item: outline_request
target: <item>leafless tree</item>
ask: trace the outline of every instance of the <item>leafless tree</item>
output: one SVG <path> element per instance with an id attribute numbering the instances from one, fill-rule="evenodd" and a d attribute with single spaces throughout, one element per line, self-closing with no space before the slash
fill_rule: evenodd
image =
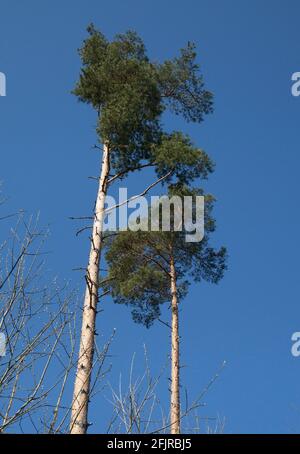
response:
<path id="1" fill-rule="evenodd" d="M 141 375 L 136 376 L 134 371 L 135 355 L 133 355 L 130 368 L 128 385 L 125 388 L 120 375 L 118 389 L 115 389 L 110 385 L 111 395 L 110 401 L 113 409 L 113 413 L 107 429 L 107 433 L 118 434 L 122 433 L 133 434 L 143 434 L 150 433 L 154 434 L 165 433 L 170 433 L 172 427 L 170 412 L 165 412 L 164 406 L 158 395 L 158 388 L 168 366 L 168 360 L 166 364 L 156 376 L 152 375 L 149 363 L 146 347 L 144 347 L 144 353 L 145 365 L 144 370 Z M 206 406 L 204 399 L 207 394 L 218 378 L 220 373 L 225 366 L 225 361 L 216 373 L 196 398 L 190 402 L 188 396 L 188 392 L 185 390 L 185 405 L 182 409 L 180 419 L 182 429 L 182 433 L 218 433 L 223 432 L 225 421 L 218 417 L 201 414 Z"/>
<path id="2" fill-rule="evenodd" d="M 8 432 L 45 433 L 63 433 L 69 431 L 69 421 L 71 409 L 72 389 L 76 366 L 76 316 L 77 295 L 75 291 L 70 290 L 68 285 L 60 286 L 55 279 L 51 282 L 46 278 L 44 246 L 48 231 L 41 231 L 38 225 L 38 220 L 21 212 L 16 214 L 3 214 L 0 219 L 0 332 L 6 341 L 5 355 L 0 356 L 0 433 Z M 96 347 L 94 381 L 92 385 L 92 392 L 97 392 L 107 352 L 110 343 L 107 343 L 102 351 Z M 14 227 L 9 226 L 13 219 Z M 4 198 L 0 198 L 1 205 Z"/>

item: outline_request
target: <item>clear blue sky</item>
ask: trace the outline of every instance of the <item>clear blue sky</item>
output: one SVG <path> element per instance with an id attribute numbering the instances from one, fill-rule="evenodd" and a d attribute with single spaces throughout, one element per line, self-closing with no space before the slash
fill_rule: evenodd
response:
<path id="1" fill-rule="evenodd" d="M 86 238 L 75 238 L 75 225 L 66 218 L 73 215 L 90 215 L 97 187 L 85 177 L 98 174 L 98 155 L 90 148 L 95 142 L 93 111 L 79 104 L 70 92 L 78 75 L 80 62 L 76 51 L 86 34 L 86 25 L 92 21 L 110 38 L 116 33 L 135 28 L 145 41 L 151 57 L 158 60 L 172 57 L 188 40 L 196 42 L 207 85 L 215 94 L 215 113 L 201 125 L 187 125 L 181 120 L 168 117 L 167 126 L 188 132 L 216 161 L 216 172 L 205 187 L 219 199 L 215 212 L 218 227 L 215 237 L 216 244 L 225 244 L 230 252 L 229 270 L 219 286 L 193 285 L 189 295 L 183 303 L 181 312 L 183 380 L 192 398 L 202 389 L 225 359 L 228 365 L 206 399 L 207 406 L 202 415 L 226 417 L 226 433 L 300 432 L 300 358 L 293 358 L 290 352 L 292 332 L 300 330 L 299 230 L 300 98 L 293 98 L 290 93 L 292 72 L 300 71 L 299 1 L 253 0 L 120 1 L 78 1 L 0 0 L 0 70 L 7 75 L 7 98 L 0 98 L 0 143 L 1 157 L 0 176 L 11 205 L 35 213 L 40 211 L 42 224 L 50 224 L 52 233 L 47 247 L 52 251 L 48 262 L 49 276 L 57 274 L 62 279 L 70 279 L 83 290 L 83 282 L 72 269 L 86 264 L 88 247 Z M 108 298 L 103 304 L 104 312 L 99 316 L 98 329 L 104 340 L 115 326 L 117 333 L 112 352 L 115 356 L 111 381 L 116 382 L 120 371 L 126 374 L 129 360 L 134 350 L 141 358 L 143 341 L 147 344 L 154 369 L 162 366 L 169 351 L 168 333 L 161 324 L 148 331 L 132 323 L 128 309 L 114 306 Z M 103 431 L 109 410 L 104 398 L 92 410 L 93 431 Z M 140 174 L 129 184 L 132 194 L 144 185 Z"/>

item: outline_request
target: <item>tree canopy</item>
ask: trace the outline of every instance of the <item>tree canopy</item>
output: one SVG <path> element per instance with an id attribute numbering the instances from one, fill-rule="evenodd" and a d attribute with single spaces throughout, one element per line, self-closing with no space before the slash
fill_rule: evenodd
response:
<path id="1" fill-rule="evenodd" d="M 188 121 L 201 122 L 204 115 L 212 112 L 212 94 L 204 88 L 204 83 L 199 67 L 195 62 L 196 57 L 195 46 L 189 42 L 186 48 L 181 50 L 179 57 L 160 63 L 150 61 L 142 40 L 135 32 L 131 31 L 116 35 L 113 41 L 108 41 L 102 33 L 91 24 L 88 28 L 89 36 L 79 51 L 82 62 L 81 74 L 73 92 L 80 101 L 91 104 L 100 116 L 97 129 L 101 142 L 108 142 L 111 150 L 111 166 L 119 172 L 123 172 L 130 168 L 135 166 L 142 160 L 152 160 L 155 156 L 155 147 L 159 147 L 160 156 L 163 149 L 169 144 L 173 144 L 178 134 L 168 136 L 162 131 L 161 120 L 162 113 L 168 108 L 176 114 L 182 114 Z M 182 136 L 180 142 L 187 141 Z"/>
<path id="2" fill-rule="evenodd" d="M 132 314 L 134 321 L 141 323 L 148 327 L 160 316 L 160 307 L 163 303 L 170 302 L 171 298 L 170 281 L 170 262 L 172 257 L 175 263 L 177 288 L 179 300 L 183 299 L 186 295 L 192 279 L 199 282 L 203 280 L 217 284 L 223 276 L 226 266 L 227 254 L 225 246 L 215 250 L 210 244 L 210 237 L 215 228 L 215 222 L 212 216 L 214 198 L 210 195 L 205 195 L 205 214 L 204 218 L 205 230 L 205 236 L 201 242 L 187 242 L 184 228 L 180 231 L 175 231 L 173 224 L 170 232 L 130 231 L 119 232 L 110 243 L 105 257 L 109 267 L 108 281 L 104 285 L 110 292 L 115 303 L 122 304 L 132 307 Z M 203 195 L 203 191 L 175 185 L 169 188 L 169 197 L 176 195 L 179 197 Z"/>

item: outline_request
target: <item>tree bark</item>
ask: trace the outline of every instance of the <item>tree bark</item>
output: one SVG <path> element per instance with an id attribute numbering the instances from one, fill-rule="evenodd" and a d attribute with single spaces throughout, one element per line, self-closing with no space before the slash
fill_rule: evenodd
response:
<path id="1" fill-rule="evenodd" d="M 171 305 L 172 319 L 171 328 L 172 326 L 171 339 L 171 403 L 170 412 L 171 434 L 180 434 L 180 365 L 179 342 L 179 327 L 178 304 L 178 299 L 176 281 L 176 273 L 173 254 L 171 256 L 170 264 L 171 286 L 172 303 Z"/>
<path id="2" fill-rule="evenodd" d="M 74 388 L 71 416 L 70 434 L 86 434 L 88 426 L 88 409 L 90 393 L 90 386 L 93 363 L 94 349 L 95 328 L 98 298 L 99 276 L 99 270 L 102 241 L 102 232 L 103 228 L 105 200 L 110 167 L 109 146 L 105 142 L 103 150 L 102 166 L 98 192 L 95 207 L 94 220 L 91 241 L 91 246 L 86 277 L 86 287 L 83 310 L 79 355 Z"/>

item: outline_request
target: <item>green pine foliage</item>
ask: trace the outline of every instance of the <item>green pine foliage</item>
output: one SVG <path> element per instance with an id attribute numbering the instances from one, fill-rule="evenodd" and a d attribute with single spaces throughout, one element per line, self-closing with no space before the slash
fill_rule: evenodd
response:
<path id="1" fill-rule="evenodd" d="M 204 89 L 203 78 L 195 61 L 196 55 L 194 46 L 189 43 L 186 49 L 182 49 L 179 57 L 160 63 L 150 61 L 141 38 L 134 32 L 130 31 L 117 35 L 112 41 L 108 41 L 103 34 L 90 25 L 88 29 L 89 35 L 79 52 L 82 62 L 81 74 L 73 92 L 80 101 L 90 104 L 98 112 L 99 118 L 97 130 L 101 143 L 108 142 L 111 150 L 111 165 L 117 172 L 126 172 L 127 169 L 135 167 L 142 161 L 152 162 L 157 154 L 162 168 L 162 158 L 178 138 L 178 145 L 174 159 L 178 157 L 178 147 L 184 144 L 185 150 L 189 145 L 188 140 L 177 132 L 168 137 L 162 132 L 161 119 L 162 113 L 168 108 L 177 114 L 181 114 L 190 121 L 202 122 L 204 114 L 212 112 L 212 94 Z"/>
<path id="2" fill-rule="evenodd" d="M 204 192 L 191 187 L 191 183 L 198 178 L 205 179 L 214 170 L 214 164 L 204 151 L 194 146 L 189 137 L 179 132 L 166 133 L 162 126 L 162 115 L 166 109 L 190 121 L 200 123 L 213 109 L 213 95 L 205 89 L 203 78 L 196 60 L 195 46 L 191 43 L 181 50 L 179 56 L 161 63 L 150 61 L 144 43 L 136 33 L 131 31 L 117 35 L 111 42 L 91 24 L 88 28 L 89 35 L 79 52 L 82 62 L 81 74 L 73 92 L 81 102 L 90 104 L 98 113 L 97 133 L 101 142 L 109 143 L 111 168 L 124 177 L 128 171 L 145 164 L 153 165 L 159 178 L 169 175 L 162 183 L 167 184 L 169 196 L 200 195 Z M 189 283 L 194 279 L 218 282 L 223 275 L 226 265 L 226 249 L 214 250 L 209 244 L 209 237 L 215 226 L 211 213 L 213 198 L 207 194 L 205 221 L 206 235 L 200 243 L 186 243 L 185 232 L 121 232 L 109 243 L 106 256 L 109 267 L 108 286 L 116 302 L 132 306 L 134 319 L 148 326 L 160 315 L 160 304 L 170 300 L 170 277 L 169 272 L 170 254 L 174 254 L 179 298 L 185 297 Z"/>
<path id="3" fill-rule="evenodd" d="M 184 298 L 192 281 L 206 281 L 214 283 L 218 283 L 223 276 L 226 269 L 227 255 L 226 248 L 215 249 L 210 244 L 210 235 L 215 231 L 215 222 L 212 216 L 214 198 L 210 195 L 205 195 L 205 236 L 201 242 L 186 242 L 185 230 L 175 231 L 171 220 L 171 232 L 129 231 L 119 232 L 107 246 L 106 259 L 109 269 L 108 280 L 104 287 L 110 292 L 115 303 L 124 304 L 131 307 L 134 321 L 150 327 L 154 321 L 160 317 L 160 305 L 171 302 L 170 278 L 170 261 L 173 256 L 176 270 L 176 282 L 179 301 Z M 192 196 L 203 195 L 203 191 L 175 184 L 169 188 L 169 196 Z"/>
<path id="4" fill-rule="evenodd" d="M 153 150 L 153 162 L 155 162 L 156 171 L 159 177 L 161 177 L 171 171 L 172 171 L 170 176 L 163 181 L 169 184 L 174 181 L 178 182 L 182 185 L 187 185 L 192 181 L 198 178 L 206 179 L 210 173 L 212 173 L 214 169 L 214 164 L 205 151 L 195 147 L 188 136 L 183 134 L 180 132 L 174 132 L 171 134 L 164 134 L 159 145 L 155 146 Z"/>
<path id="5" fill-rule="evenodd" d="M 178 115 L 181 114 L 188 121 L 201 122 L 206 114 L 213 112 L 213 94 L 205 89 L 204 84 L 203 77 L 200 72 L 200 67 L 195 61 L 197 56 L 194 44 L 189 42 L 186 48 L 181 49 L 180 56 L 172 60 L 168 60 L 162 64 L 157 66 L 157 75 L 161 92 L 165 98 L 165 102 L 174 113 Z"/>

